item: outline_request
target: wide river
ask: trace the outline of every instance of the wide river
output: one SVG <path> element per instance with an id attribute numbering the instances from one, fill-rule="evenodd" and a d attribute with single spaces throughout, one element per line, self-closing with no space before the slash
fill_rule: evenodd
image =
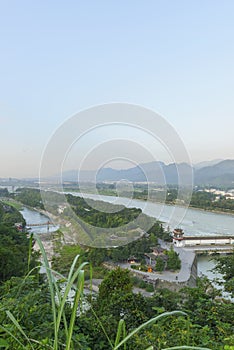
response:
<path id="1" fill-rule="evenodd" d="M 143 213 L 156 218 L 165 223 L 166 227 L 169 222 L 170 227 L 174 222 L 178 223 L 178 226 L 183 229 L 186 235 L 206 235 L 206 236 L 215 234 L 220 235 L 234 235 L 234 215 L 217 213 L 189 208 L 185 210 L 183 207 L 169 205 L 165 205 L 158 203 L 149 202 L 138 200 L 133 200 L 126 198 L 119 197 L 98 195 L 86 194 L 82 194 L 83 197 L 90 198 L 96 200 L 100 200 L 115 204 L 121 204 L 129 208 L 133 207 L 142 209 Z M 73 192 L 68 192 L 75 196 L 81 196 L 80 194 Z M 173 225 L 171 228 L 175 228 Z"/>
<path id="2" fill-rule="evenodd" d="M 187 209 L 184 217 L 179 226 L 184 229 L 186 235 L 209 235 L 213 234 L 228 235 L 234 235 L 234 216 L 225 214 L 216 213 L 193 209 Z M 140 208 L 146 214 L 157 218 L 166 223 L 169 221 L 173 211 L 173 206 L 164 205 L 162 212 L 162 205 L 157 203 L 146 203 L 145 201 L 135 200 L 131 200 L 119 197 L 105 196 L 86 194 L 85 196 L 92 199 L 101 200 L 112 203 L 121 204 L 127 207 L 133 207 Z M 210 258 L 206 256 L 198 256 L 198 275 L 204 274 L 211 279 L 217 277 L 210 271 L 214 266 L 214 262 L 210 260 Z M 27 223 L 44 223 L 48 221 L 48 217 L 36 211 L 25 208 L 24 207 L 21 212 Z M 33 227 L 32 231 L 36 233 L 43 233 L 47 232 L 47 226 L 39 226 L 37 227 Z M 57 227 L 51 227 L 51 232 L 59 228 Z M 72 194 L 78 196 L 78 194 L 74 192 L 69 192 Z M 157 215 L 161 210 L 161 215 L 158 217 Z"/>

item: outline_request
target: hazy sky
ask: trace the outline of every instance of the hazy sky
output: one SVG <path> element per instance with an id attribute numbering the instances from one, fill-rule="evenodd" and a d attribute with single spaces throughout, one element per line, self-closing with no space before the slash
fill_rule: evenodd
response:
<path id="1" fill-rule="evenodd" d="M 157 112 L 167 120 L 179 134 L 191 156 L 193 162 L 219 158 L 234 158 L 234 29 L 234 1 L 196 0 L 185 1 L 175 0 L 165 0 L 139 1 L 135 0 L 115 1 L 55 1 L 51 0 L 29 1 L 0 1 L 0 117 L 1 135 L 0 139 L 1 155 L 0 177 L 34 176 L 38 175 L 40 159 L 44 148 L 54 131 L 70 116 L 79 111 L 98 104 L 113 102 L 126 102 L 144 106 Z M 139 153 L 139 162 L 146 160 Z"/>

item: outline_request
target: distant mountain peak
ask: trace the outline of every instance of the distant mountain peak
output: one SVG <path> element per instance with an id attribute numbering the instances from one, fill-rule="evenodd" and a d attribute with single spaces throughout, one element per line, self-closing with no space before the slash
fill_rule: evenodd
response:
<path id="1" fill-rule="evenodd" d="M 234 160 L 230 159 L 224 160 L 216 160 L 199 163 L 193 167 L 185 162 L 165 164 L 164 162 L 158 161 L 146 163 L 142 163 L 134 167 L 126 169 L 114 169 L 110 167 L 101 169 L 96 171 L 92 170 L 81 171 L 79 177 L 82 182 L 87 182 L 94 181 L 99 182 L 110 181 L 115 182 L 124 179 L 133 182 L 154 182 L 160 185 L 170 184 L 174 185 L 178 185 L 178 169 L 181 174 L 187 174 L 192 170 L 194 173 L 194 183 L 197 185 L 202 185 L 233 186 L 234 182 Z M 78 170 L 63 171 L 63 181 L 71 181 L 78 182 Z"/>
<path id="2" fill-rule="evenodd" d="M 204 161 L 194 164 L 194 168 L 196 169 L 200 169 L 208 166 L 212 166 L 217 164 L 223 161 L 223 159 L 213 159 L 215 160 L 205 161 Z"/>

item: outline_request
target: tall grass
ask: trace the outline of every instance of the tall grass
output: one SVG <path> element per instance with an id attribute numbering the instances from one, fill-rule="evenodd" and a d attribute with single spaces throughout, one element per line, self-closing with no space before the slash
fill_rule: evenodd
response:
<path id="1" fill-rule="evenodd" d="M 40 249 L 47 278 L 51 302 L 51 310 L 53 317 L 53 323 L 54 327 L 53 332 L 54 335 L 52 345 L 45 345 L 34 339 L 30 339 L 24 331 L 12 313 L 6 311 L 8 317 L 21 334 L 25 339 L 27 343 L 27 349 L 34 349 L 34 345 L 41 346 L 41 350 L 47 348 L 53 350 L 58 350 L 62 348 L 66 350 L 70 350 L 74 349 L 72 342 L 72 338 L 74 331 L 75 320 L 77 316 L 77 310 L 82 301 L 84 286 L 84 268 L 88 263 L 81 263 L 77 269 L 76 265 L 77 265 L 79 256 L 76 256 L 72 264 L 67 278 L 56 272 L 51 269 L 47 257 L 44 247 L 39 237 L 35 236 Z M 111 350 L 122 349 L 127 350 L 127 342 L 136 334 L 145 328 L 166 317 L 174 315 L 187 315 L 181 311 L 172 311 L 163 313 L 147 321 L 128 334 L 126 334 L 126 326 L 124 320 L 120 320 L 116 331 L 116 335 L 114 345 L 110 340 L 103 327 L 102 328 L 108 339 Z M 65 307 L 67 303 L 67 299 L 69 294 L 72 289 L 75 289 L 74 299 L 71 307 L 72 307 L 70 319 L 67 319 L 65 312 Z M 171 347 L 163 350 L 184 349 L 211 350 L 206 348 L 186 346 Z M 11 336 L 21 346 L 22 350 L 26 348 L 20 340 L 8 329 L 1 327 L 1 329 Z M 63 322 L 65 333 L 65 343 L 62 344 L 59 337 L 61 322 Z M 59 285 L 61 280 L 65 282 L 65 290 L 61 291 Z M 154 350 L 153 345 L 144 350 Z M 30 242 L 30 248 L 32 248 L 32 244 Z M 30 257 L 31 253 L 29 253 L 29 261 Z M 92 276 L 92 268 L 91 271 L 91 278 Z M 0 341 L 0 347 L 2 347 Z"/>

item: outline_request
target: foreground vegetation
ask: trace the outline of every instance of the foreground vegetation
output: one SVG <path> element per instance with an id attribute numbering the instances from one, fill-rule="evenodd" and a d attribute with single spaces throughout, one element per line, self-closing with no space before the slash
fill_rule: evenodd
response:
<path id="1" fill-rule="evenodd" d="M 30 266 L 28 266 L 28 253 L 31 242 L 26 235 L 18 231 L 15 225 L 17 223 L 21 223 L 22 227 L 26 224 L 20 212 L 18 212 L 15 208 L 4 203 L 0 203 L 0 283 L 6 281 L 13 276 L 21 276 L 25 274 L 29 267 L 33 267 L 35 264 L 35 258 L 36 254 L 34 254 L 30 262 Z"/>
<path id="2" fill-rule="evenodd" d="M 203 348 L 215 350 L 234 350 L 234 303 L 221 297 L 220 292 L 215 289 L 207 279 L 198 279 L 196 288 L 184 288 L 179 293 L 157 288 L 150 298 L 133 292 L 133 281 L 129 271 L 118 268 L 105 273 L 97 295 L 84 290 L 86 276 L 92 282 L 93 270 L 102 268 L 106 255 L 117 254 L 113 258 L 118 259 L 124 248 L 130 253 L 136 253 L 157 240 L 157 234 L 165 235 L 160 225 L 154 226 L 148 241 L 145 238 L 117 250 L 88 249 L 78 246 L 68 246 L 59 254 L 59 244 L 53 262 L 53 269 L 57 269 L 56 274 L 50 268 L 42 244 L 39 242 L 46 274 L 39 273 L 40 263 L 31 249 L 34 242 L 26 233 L 17 231 L 14 226 L 15 220 L 19 221 L 20 216 L 13 209 L 2 206 L 0 232 L 5 250 L 0 250 L 0 261 L 4 262 L 8 254 L 11 258 L 8 264 L 14 263 L 12 269 L 5 275 L 6 265 L 1 265 L 0 290 L 0 347 L 9 350 L 33 349 L 37 350 L 52 349 L 90 350 L 125 349 L 131 350 L 180 348 L 182 349 Z M 233 273 L 233 254 L 217 260 L 217 269 L 224 274 L 225 288 L 234 294 Z M 73 290 L 72 302 L 67 299 L 71 289 Z M 9 254 L 13 249 L 13 255 Z"/>
<path id="3" fill-rule="evenodd" d="M 100 286 L 98 295 L 84 296 L 84 271 L 86 264 L 79 261 L 78 257 L 76 257 L 66 278 L 57 274 L 58 281 L 54 278 L 47 262 L 45 263 L 46 269 L 46 279 L 35 271 L 26 277 L 12 278 L 2 284 L 0 291 L 1 300 L 0 319 L 0 346 L 6 349 L 34 349 L 38 350 L 47 349 L 57 350 L 62 349 L 119 349 L 139 350 L 146 349 L 193 348 L 220 349 L 231 350 L 234 343 L 233 331 L 234 323 L 234 303 L 218 298 L 219 292 L 212 287 L 208 280 L 198 280 L 197 288 L 185 288 L 179 293 L 172 292 L 166 289 L 157 290 L 151 298 L 146 298 L 139 294 L 134 294 L 132 290 L 132 282 L 128 270 L 116 269 L 110 272 L 104 279 Z M 72 286 L 74 290 L 73 304 L 69 304 L 66 298 Z"/>

